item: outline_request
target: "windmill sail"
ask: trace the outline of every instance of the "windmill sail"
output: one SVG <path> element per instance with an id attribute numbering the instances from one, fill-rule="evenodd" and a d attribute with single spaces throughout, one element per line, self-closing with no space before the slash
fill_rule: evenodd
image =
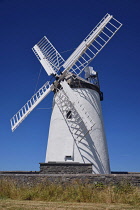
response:
<path id="1" fill-rule="evenodd" d="M 84 69 L 96 56 L 103 48 L 109 41 L 120 28 L 123 25 L 109 14 L 106 14 L 104 17 L 97 25 L 89 34 L 77 48 L 66 61 L 63 65 L 63 67 L 66 69 L 62 72 L 68 71 L 69 70 L 79 76 Z"/>
<path id="2" fill-rule="evenodd" d="M 83 104 L 80 103 L 80 101 L 74 93 L 72 89 L 70 87 L 65 80 L 60 83 L 63 88 L 63 90 L 65 93 L 67 97 L 71 103 L 74 107 L 77 112 L 81 118 L 85 125 L 85 126 L 89 132 L 91 130 L 95 123 L 90 117 L 88 113 L 85 109 L 83 105 Z"/>
<path id="3" fill-rule="evenodd" d="M 48 39 L 44 36 L 32 49 L 35 54 L 49 76 L 50 75 L 54 75 L 58 76 L 58 75 L 62 66 L 64 70 L 58 80 L 53 84 L 56 84 L 56 89 L 60 82 L 66 95 L 72 103 L 75 109 L 85 124 L 88 131 L 93 127 L 94 123 L 90 118 L 89 114 L 85 110 L 80 104 L 80 100 L 77 104 L 76 101 L 77 100 L 73 95 L 73 93 L 66 81 L 63 81 L 68 71 L 70 71 L 76 75 L 80 75 L 84 69 L 96 56 L 103 48 L 119 29 L 123 25 L 110 15 L 106 14 L 104 17 L 77 48 L 66 61 L 62 57 Z M 11 120 L 12 131 L 16 129 L 17 127 L 27 116 L 46 96 L 50 93 L 54 86 L 52 83 L 51 87 L 48 82 L 47 82 L 19 111 L 15 114 Z"/>
<path id="4" fill-rule="evenodd" d="M 84 138 L 89 131 L 85 125 L 81 117 L 75 108 L 72 103 L 67 96 L 63 89 L 60 90 L 62 91 L 58 91 L 56 98 L 55 96 L 55 101 L 65 120 L 70 131 L 72 135 L 74 140 L 79 142 L 80 141 Z M 94 125 L 93 123 L 90 128 Z M 72 150 L 73 152 L 73 147 Z M 72 151 L 71 154 L 72 156 Z"/>
<path id="5" fill-rule="evenodd" d="M 42 65 L 47 73 L 49 75 L 53 74 L 56 75 L 65 61 L 59 53 L 47 38 L 44 36 L 32 49 L 35 54 Z"/>
<path id="6" fill-rule="evenodd" d="M 11 128 L 13 132 L 19 125 L 30 113 L 48 94 L 52 91 L 51 89 L 53 85 L 51 85 L 50 87 L 49 82 L 46 82 L 32 97 L 16 114 L 12 117 L 10 121 L 11 121 Z"/>

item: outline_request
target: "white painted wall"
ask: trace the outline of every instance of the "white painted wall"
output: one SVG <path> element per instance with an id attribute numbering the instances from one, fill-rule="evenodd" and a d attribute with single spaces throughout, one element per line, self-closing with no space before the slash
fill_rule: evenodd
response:
<path id="1" fill-rule="evenodd" d="M 73 156 L 71 161 L 75 162 L 84 163 L 93 163 L 93 173 L 98 174 L 109 174 L 110 172 L 109 160 L 105 134 L 104 129 L 102 115 L 100 100 L 99 93 L 94 90 L 83 88 L 76 88 L 72 90 L 77 94 L 81 102 L 84 106 L 95 123 L 90 132 L 80 141 L 74 139 L 63 116 L 55 102 L 54 103 L 50 125 L 49 135 L 48 142 L 46 157 L 46 162 L 52 161 L 57 162 L 66 162 L 65 156 Z M 58 97 L 56 93 L 56 97 Z"/>

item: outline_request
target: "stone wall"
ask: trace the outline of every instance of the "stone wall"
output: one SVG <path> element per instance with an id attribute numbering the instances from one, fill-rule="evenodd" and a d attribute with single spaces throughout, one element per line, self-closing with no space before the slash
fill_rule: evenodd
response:
<path id="1" fill-rule="evenodd" d="M 34 186 L 41 183 L 45 184 L 50 183 L 64 184 L 71 183 L 79 182 L 86 183 L 91 183 L 89 184 L 96 183 L 102 183 L 106 185 L 112 184 L 125 183 L 129 183 L 133 185 L 138 186 L 140 187 L 140 175 L 139 173 L 135 173 L 131 174 L 132 173 L 124 174 L 111 174 L 107 175 L 91 174 L 40 174 L 37 172 L 33 174 L 21 174 L 17 173 L 13 174 L 7 174 L 1 173 L 0 176 L 0 181 L 3 180 L 10 180 L 18 186 Z"/>
<path id="2" fill-rule="evenodd" d="M 68 163 L 64 163 L 58 162 L 60 163 L 49 162 L 51 163 L 40 163 L 40 171 L 0 171 L 0 180 L 9 181 L 9 180 L 16 184 L 18 186 L 34 186 L 41 183 L 46 184 L 50 183 L 65 184 L 69 183 L 71 184 L 76 182 L 92 184 L 97 183 L 101 183 L 107 185 L 109 185 L 121 183 L 129 183 L 133 185 L 138 186 L 140 187 L 140 173 L 118 172 L 112 172 L 112 174 L 92 174 L 92 164 L 85 164 L 66 162 Z"/>
<path id="3" fill-rule="evenodd" d="M 48 163 L 40 163 L 40 173 L 43 174 L 92 174 L 92 164 L 90 163 L 82 163 L 84 164 L 80 163 L 66 162 L 64 163 L 60 162 L 58 163 L 54 162 L 50 162 Z"/>

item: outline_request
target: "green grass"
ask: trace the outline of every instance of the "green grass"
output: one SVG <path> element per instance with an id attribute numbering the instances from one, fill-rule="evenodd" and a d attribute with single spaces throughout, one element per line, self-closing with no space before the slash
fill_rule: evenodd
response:
<path id="1" fill-rule="evenodd" d="M 112 186 L 106 186 L 101 183 L 93 184 L 83 184 L 79 182 L 75 182 L 72 184 L 63 184 L 65 185 L 48 183 L 44 184 L 37 185 L 33 187 L 25 186 L 27 187 L 19 187 L 11 181 L 7 181 L 1 180 L 0 183 L 0 199 L 1 201 L 6 199 L 19 200 L 41 201 L 54 202 L 75 202 L 94 203 L 119 204 L 117 203 L 124 204 L 134 205 L 136 206 L 140 205 L 140 188 L 132 186 L 128 183 L 124 183 Z"/>

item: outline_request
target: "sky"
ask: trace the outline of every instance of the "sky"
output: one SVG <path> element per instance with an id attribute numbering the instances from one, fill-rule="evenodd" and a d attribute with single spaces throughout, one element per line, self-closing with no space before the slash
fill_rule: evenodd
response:
<path id="1" fill-rule="evenodd" d="M 50 79 L 32 51 L 32 47 L 44 36 L 48 38 L 66 60 L 73 51 L 103 17 L 107 13 L 112 15 L 124 25 L 121 28 L 111 40 L 91 63 L 95 70 L 99 72 L 100 86 L 104 94 L 104 99 L 102 103 L 103 114 L 111 167 L 111 171 L 119 171 L 140 172 L 140 93 L 140 69 L 139 71 L 140 61 L 140 1 L 138 0 L 60 0 L 0 0 L 0 73 L 1 71 L 0 81 L 0 171 L 18 170 L 25 171 L 39 171 L 39 163 L 46 161 L 45 158 L 52 106 L 53 93 L 47 96 L 12 134 L 10 126 L 10 119 L 32 96 L 44 83 Z"/>

